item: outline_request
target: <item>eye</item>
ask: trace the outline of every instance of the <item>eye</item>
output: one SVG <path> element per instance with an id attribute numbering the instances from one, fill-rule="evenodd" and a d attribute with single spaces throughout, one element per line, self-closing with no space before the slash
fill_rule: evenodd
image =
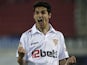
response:
<path id="1" fill-rule="evenodd" d="M 45 14 L 45 11 L 41 11 L 42 14 Z"/>
<path id="2" fill-rule="evenodd" d="M 38 10 L 37 12 L 36 10 L 35 14 L 39 14 Z"/>

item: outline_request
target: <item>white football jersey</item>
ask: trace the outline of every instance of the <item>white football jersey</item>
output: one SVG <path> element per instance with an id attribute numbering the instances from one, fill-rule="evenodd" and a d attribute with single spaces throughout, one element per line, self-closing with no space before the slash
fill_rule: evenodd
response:
<path id="1" fill-rule="evenodd" d="M 54 30 L 54 29 L 50 24 L 50 29 L 47 33 L 46 35 L 45 35 L 36 28 L 36 25 L 34 25 L 31 29 L 23 33 L 20 39 L 20 41 L 23 47 L 26 51 L 26 53 L 24 57 L 24 60 L 28 61 L 28 64 L 26 65 L 59 65 L 59 60 L 61 60 L 68 57 L 68 55 L 65 44 L 64 38 L 62 33 L 58 31 Z M 18 58 L 18 54 L 17 52 L 17 56 Z"/>

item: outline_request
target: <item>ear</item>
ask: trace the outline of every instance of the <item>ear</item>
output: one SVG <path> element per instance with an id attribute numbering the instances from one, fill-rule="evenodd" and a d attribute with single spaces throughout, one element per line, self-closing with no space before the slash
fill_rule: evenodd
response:
<path id="1" fill-rule="evenodd" d="M 52 14 L 50 13 L 49 13 L 49 17 L 50 19 Z"/>

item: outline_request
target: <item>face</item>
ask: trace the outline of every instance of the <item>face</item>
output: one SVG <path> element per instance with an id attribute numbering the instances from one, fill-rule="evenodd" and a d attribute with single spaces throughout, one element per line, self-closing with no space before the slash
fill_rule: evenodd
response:
<path id="1" fill-rule="evenodd" d="M 40 28 L 44 28 L 49 24 L 49 20 L 51 17 L 51 13 L 48 13 L 47 8 L 43 7 L 36 7 L 34 13 L 34 18 L 36 22 L 36 26 Z"/>

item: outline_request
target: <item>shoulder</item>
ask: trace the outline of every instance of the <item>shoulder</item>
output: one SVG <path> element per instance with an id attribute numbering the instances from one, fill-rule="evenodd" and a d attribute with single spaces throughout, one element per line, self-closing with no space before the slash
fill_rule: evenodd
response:
<path id="1" fill-rule="evenodd" d="M 65 41 L 63 33 L 59 31 L 57 31 L 57 36 L 59 37 L 60 41 L 64 43 Z"/>
<path id="2" fill-rule="evenodd" d="M 23 37 L 30 36 L 32 31 L 30 28 L 29 30 L 28 30 L 23 33 L 22 34 L 21 36 Z"/>
<path id="3" fill-rule="evenodd" d="M 62 32 L 56 30 L 56 34 L 61 37 L 62 36 L 63 37 L 64 36 Z"/>

